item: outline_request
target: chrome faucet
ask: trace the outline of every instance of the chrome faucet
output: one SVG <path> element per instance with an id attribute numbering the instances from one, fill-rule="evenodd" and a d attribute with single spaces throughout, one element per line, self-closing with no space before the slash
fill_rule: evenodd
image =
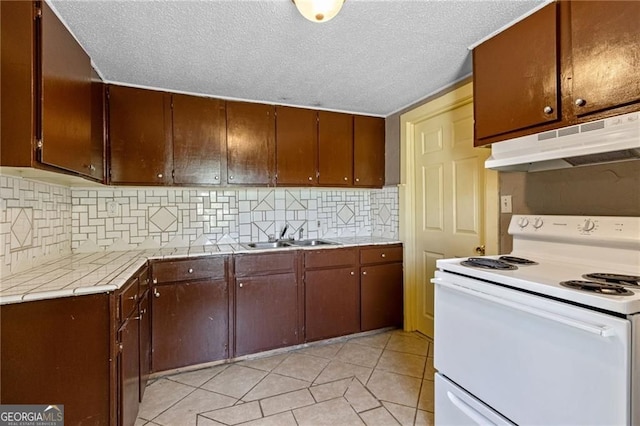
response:
<path id="1" fill-rule="evenodd" d="M 304 228 L 302 227 L 300 227 L 298 231 L 298 239 L 301 240 L 303 239 L 303 234 Z"/>
<path id="2" fill-rule="evenodd" d="M 285 224 L 285 225 L 282 230 L 279 237 L 280 240 L 284 239 L 284 238 L 286 234 L 287 229 L 288 231 L 288 224 Z"/>

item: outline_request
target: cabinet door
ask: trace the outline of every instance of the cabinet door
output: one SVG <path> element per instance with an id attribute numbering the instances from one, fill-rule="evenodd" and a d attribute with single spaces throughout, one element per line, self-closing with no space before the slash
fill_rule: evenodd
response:
<path id="1" fill-rule="evenodd" d="M 149 292 L 145 293 L 140 301 L 139 308 L 139 369 L 140 379 L 139 400 L 142 401 L 143 396 L 150 373 L 151 369 L 151 318 L 149 306 L 150 306 L 149 297 L 148 298 Z"/>
<path id="2" fill-rule="evenodd" d="M 556 4 L 554 2 L 476 47 L 473 52 L 474 98 L 474 109 L 476 145 L 483 144 L 480 139 L 555 121 L 562 117 L 559 110 L 561 100 L 558 81 L 559 69 L 559 58 L 557 49 L 558 31 L 556 19 Z"/>
<path id="3" fill-rule="evenodd" d="M 318 111 L 319 174 L 318 183 L 324 186 L 351 186 L 353 182 L 353 116 L 346 114 L 323 111 Z"/>
<path id="4" fill-rule="evenodd" d="M 401 262 L 371 266 L 361 267 L 361 323 L 362 331 L 366 331 L 391 326 L 402 326 L 403 320 L 403 271 Z"/>
<path id="5" fill-rule="evenodd" d="M 385 120 L 381 118 L 361 116 L 354 116 L 354 186 L 371 187 L 382 187 L 384 184 L 385 172 Z"/>
<path id="6" fill-rule="evenodd" d="M 318 147 L 317 136 L 317 111 L 306 109 L 277 106 L 276 111 L 276 143 L 277 185 L 314 185 L 317 181 L 317 151 Z"/>
<path id="7" fill-rule="evenodd" d="M 95 179 L 103 181 L 105 177 L 104 171 L 105 167 L 105 128 L 106 124 L 105 115 L 105 110 L 106 98 L 105 94 L 106 86 L 96 71 L 92 69 L 91 92 L 91 131 L 90 154 L 91 157 L 89 171 L 91 177 Z"/>
<path id="8" fill-rule="evenodd" d="M 111 161 L 111 182 L 115 184 L 170 184 L 172 167 L 171 132 L 170 95 L 163 92 L 111 85 L 108 89 L 109 103 L 109 134 Z"/>
<path id="9" fill-rule="evenodd" d="M 305 271 L 305 341 L 312 341 L 355 333 L 360 330 L 360 301 L 358 281 L 358 275 L 354 267 Z"/>
<path id="10" fill-rule="evenodd" d="M 275 119 L 274 106 L 264 104 L 228 101 L 227 106 L 227 179 L 229 184 L 262 185 L 273 185 L 275 165 Z"/>
<path id="11" fill-rule="evenodd" d="M 133 425 L 136 421 L 139 405 L 140 398 L 139 363 L 140 358 L 139 345 L 139 325 L 137 317 L 132 316 L 123 324 L 119 331 L 120 352 L 119 355 L 119 402 L 120 424 L 125 425 Z"/>
<path id="12" fill-rule="evenodd" d="M 577 116 L 608 109 L 640 101 L 640 23 L 640 1 L 571 1 L 570 5 L 571 9 L 571 39 L 573 70 L 573 78 L 572 99 L 575 105 L 574 110 Z"/>
<path id="13" fill-rule="evenodd" d="M 40 24 L 41 52 L 41 117 L 41 135 L 42 145 L 40 162 L 91 176 L 92 102 L 91 63 L 89 57 L 45 2 L 42 2 L 42 16 Z"/>
<path id="14" fill-rule="evenodd" d="M 208 98 L 174 94 L 172 99 L 173 133 L 174 183 L 188 185 L 219 185 L 221 181 L 221 162 L 226 143 L 226 128 L 225 105 L 223 100 Z"/>
<path id="15" fill-rule="evenodd" d="M 217 281 L 197 281 L 160 285 L 153 287 L 152 312 L 152 368 L 155 372 L 228 358 L 228 290 L 226 280 Z"/>
<path id="16" fill-rule="evenodd" d="M 298 296 L 296 275 L 292 273 L 251 277 L 236 278 L 235 299 L 235 356 L 244 355 L 292 345 L 300 343 L 298 336 Z"/>

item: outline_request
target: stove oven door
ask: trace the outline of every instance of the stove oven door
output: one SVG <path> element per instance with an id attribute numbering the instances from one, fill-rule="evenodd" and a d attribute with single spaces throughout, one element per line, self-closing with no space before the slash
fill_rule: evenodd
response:
<path id="1" fill-rule="evenodd" d="M 630 321 L 624 319 L 454 274 L 438 271 L 435 280 L 435 367 L 438 372 L 512 422 L 525 425 L 631 425 L 630 358 Z M 440 407 L 436 399 L 436 417 Z M 436 383 L 436 395 L 440 392 Z"/>

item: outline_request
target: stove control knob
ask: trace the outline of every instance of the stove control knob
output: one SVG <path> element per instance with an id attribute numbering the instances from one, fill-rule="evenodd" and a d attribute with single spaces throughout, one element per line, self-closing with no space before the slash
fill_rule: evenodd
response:
<path id="1" fill-rule="evenodd" d="M 520 218 L 519 218 L 517 223 L 520 228 L 524 228 L 528 226 L 529 222 L 529 221 L 526 217 L 522 217 Z"/>
<path id="2" fill-rule="evenodd" d="M 583 224 L 582 227 L 582 231 L 589 232 L 595 229 L 595 223 L 590 219 L 586 219 Z"/>
<path id="3" fill-rule="evenodd" d="M 534 220 L 533 227 L 536 229 L 538 229 L 542 227 L 544 223 L 544 222 L 541 218 L 537 218 Z"/>

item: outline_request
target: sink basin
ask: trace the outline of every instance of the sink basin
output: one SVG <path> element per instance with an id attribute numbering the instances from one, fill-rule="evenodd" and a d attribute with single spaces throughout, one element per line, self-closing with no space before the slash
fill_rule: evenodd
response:
<path id="1" fill-rule="evenodd" d="M 254 242 L 246 244 L 249 248 L 256 249 L 264 249 L 279 248 L 290 247 L 290 242 L 284 241 L 277 241 L 273 242 Z"/>
<path id="2" fill-rule="evenodd" d="M 291 241 L 289 244 L 296 246 L 310 246 L 329 245 L 334 245 L 335 243 L 323 240 L 317 239 L 309 239 L 307 240 L 299 240 Z"/>

